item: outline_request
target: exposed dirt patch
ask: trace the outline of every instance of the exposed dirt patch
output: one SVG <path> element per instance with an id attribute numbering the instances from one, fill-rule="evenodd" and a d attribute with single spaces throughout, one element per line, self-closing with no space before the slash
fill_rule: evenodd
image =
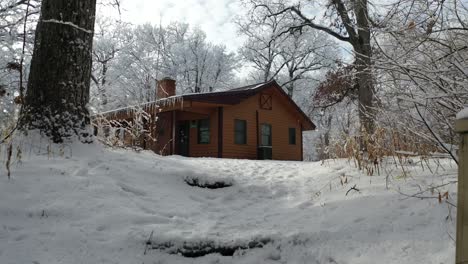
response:
<path id="1" fill-rule="evenodd" d="M 195 178 L 185 178 L 184 181 L 189 185 L 195 187 L 205 188 L 214 189 L 224 188 L 232 186 L 233 184 L 229 182 L 219 181 L 210 181 L 212 182 L 200 181 L 199 179 Z"/>
<path id="2" fill-rule="evenodd" d="M 163 251 L 169 254 L 176 254 L 181 255 L 188 258 L 195 258 L 204 256 L 210 254 L 219 254 L 223 256 L 232 256 L 238 251 L 247 250 L 257 248 L 263 248 L 267 244 L 272 242 L 272 240 L 268 238 L 261 238 L 263 239 L 252 240 L 252 241 L 239 244 L 218 243 L 214 241 L 185 242 L 179 244 L 172 242 L 157 243 L 153 242 L 150 243 L 150 248 Z"/>

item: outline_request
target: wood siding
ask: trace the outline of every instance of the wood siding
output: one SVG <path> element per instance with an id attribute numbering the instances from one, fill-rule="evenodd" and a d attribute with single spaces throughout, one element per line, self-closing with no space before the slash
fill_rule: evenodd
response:
<path id="1" fill-rule="evenodd" d="M 271 124 L 272 128 L 272 158 L 276 160 L 302 160 L 302 137 L 301 124 L 297 115 L 287 104 L 281 94 L 272 88 L 264 91 L 272 96 L 272 110 L 261 109 L 260 104 L 261 94 L 255 95 L 241 102 L 240 104 L 224 108 L 224 117 L 223 134 L 224 136 L 223 157 L 228 158 L 236 158 L 257 159 L 257 123 L 256 113 L 258 110 L 258 122 L 260 126 L 263 123 Z M 241 145 L 234 143 L 234 119 L 247 120 L 247 144 Z M 296 128 L 296 145 L 290 145 L 289 143 L 289 128 Z"/>
<path id="2" fill-rule="evenodd" d="M 183 121 L 181 120 L 193 122 L 197 125 L 195 127 L 191 126 L 189 134 L 189 156 L 194 157 L 218 157 L 218 114 L 217 108 L 206 108 L 202 109 L 197 109 L 198 112 L 206 112 L 202 113 L 187 112 L 190 111 L 196 111 L 193 109 L 186 109 L 186 111 L 177 111 L 177 121 Z M 209 118 L 210 122 L 210 144 L 198 144 L 198 124 L 196 122 L 201 119 L 206 119 L 204 118 Z"/>

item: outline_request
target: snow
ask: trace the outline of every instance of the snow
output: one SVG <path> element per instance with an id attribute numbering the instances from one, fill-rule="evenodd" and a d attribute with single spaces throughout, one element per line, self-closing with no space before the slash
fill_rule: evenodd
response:
<path id="1" fill-rule="evenodd" d="M 409 198 L 399 193 L 415 194 L 426 186 L 435 186 L 456 180 L 456 166 L 449 160 L 431 161 L 431 171 L 414 162 L 407 167 L 407 177 L 389 160 L 381 176 L 366 176 L 346 160 L 329 160 L 322 162 L 255 161 L 206 158 L 161 157 L 148 151 L 135 152 L 129 150 L 105 148 L 99 145 L 68 146 L 49 153 L 50 148 L 23 145 L 22 161 L 13 163 L 11 181 L 5 176 L 0 178 L 0 263 L 190 263 L 450 263 L 454 262 L 454 242 L 449 238 L 455 236 L 455 209 L 435 199 Z M 221 245 L 237 245 L 257 239 L 272 240 L 262 248 L 242 250 L 231 256 L 212 254 L 197 258 L 189 258 L 168 254 L 168 250 L 149 249 L 145 255 L 146 242 L 153 231 L 152 243 L 172 243 L 174 248 L 187 243 L 211 242 Z M 219 189 L 200 188 L 188 185 L 185 181 L 187 177 L 209 182 L 220 180 L 231 182 L 232 186 Z M 454 183 L 435 189 L 443 192 L 448 191 L 451 203 L 456 196 Z M 355 184 L 359 191 L 346 192 Z M 424 196 L 437 196 L 424 192 Z M 387 179 L 390 189 L 385 188 Z"/>
<path id="2" fill-rule="evenodd" d="M 67 25 L 84 32 L 89 34 L 93 34 L 93 31 L 91 30 L 86 29 L 79 26 L 73 23 L 68 21 L 64 21 L 53 19 L 49 19 L 47 20 L 43 20 L 40 22 L 45 23 L 54 23 L 58 24 Z"/>
<path id="3" fill-rule="evenodd" d="M 456 119 L 459 120 L 464 119 L 468 119 L 468 107 L 466 107 L 460 111 L 456 116 Z"/>
<path id="4" fill-rule="evenodd" d="M 96 113 L 96 115 L 108 115 L 117 114 L 120 112 L 129 112 L 134 111 L 141 108 L 145 109 L 152 108 L 164 107 L 173 106 L 178 103 L 181 103 L 183 109 L 183 96 L 172 96 L 170 97 L 164 98 L 149 102 L 143 103 L 138 105 L 134 105 L 123 107 L 102 112 Z"/>

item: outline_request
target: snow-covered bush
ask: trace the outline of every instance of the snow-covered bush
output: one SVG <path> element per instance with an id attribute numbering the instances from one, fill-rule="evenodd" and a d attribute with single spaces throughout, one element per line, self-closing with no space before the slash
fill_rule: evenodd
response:
<path id="1" fill-rule="evenodd" d="M 98 140 L 110 146 L 126 147 L 141 148 L 146 149 L 150 145 L 156 141 L 151 132 L 154 131 L 156 120 L 151 120 L 151 115 L 140 107 L 135 108 L 128 108 L 124 118 L 112 113 L 97 114 L 92 119 L 92 124 L 94 128 L 94 133 Z"/>

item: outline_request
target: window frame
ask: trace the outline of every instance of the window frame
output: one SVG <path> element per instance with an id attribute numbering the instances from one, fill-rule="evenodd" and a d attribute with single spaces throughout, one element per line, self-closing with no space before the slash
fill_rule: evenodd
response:
<path id="1" fill-rule="evenodd" d="M 289 145 L 296 145 L 297 143 L 297 137 L 296 132 L 297 134 L 297 129 L 294 127 L 289 127 L 288 130 L 288 141 Z M 294 131 L 293 132 L 293 133 L 290 132 Z"/>
<path id="2" fill-rule="evenodd" d="M 200 144 L 210 144 L 211 140 L 211 132 L 210 119 L 208 118 L 204 118 L 206 119 L 201 119 L 197 120 L 197 143 Z M 208 134 L 207 141 L 202 141 L 202 134 L 206 132 Z M 205 122 L 206 120 L 206 127 L 202 126 L 202 122 Z M 202 130 L 203 128 L 203 132 Z"/>
<path id="3" fill-rule="evenodd" d="M 234 144 L 239 145 L 246 145 L 247 143 L 247 120 L 239 119 L 234 119 Z M 243 130 L 239 130 L 237 126 L 238 122 L 242 122 L 243 124 Z M 238 135 L 242 135 L 243 139 L 242 143 L 238 141 Z M 240 134 L 241 133 L 243 134 Z"/>

